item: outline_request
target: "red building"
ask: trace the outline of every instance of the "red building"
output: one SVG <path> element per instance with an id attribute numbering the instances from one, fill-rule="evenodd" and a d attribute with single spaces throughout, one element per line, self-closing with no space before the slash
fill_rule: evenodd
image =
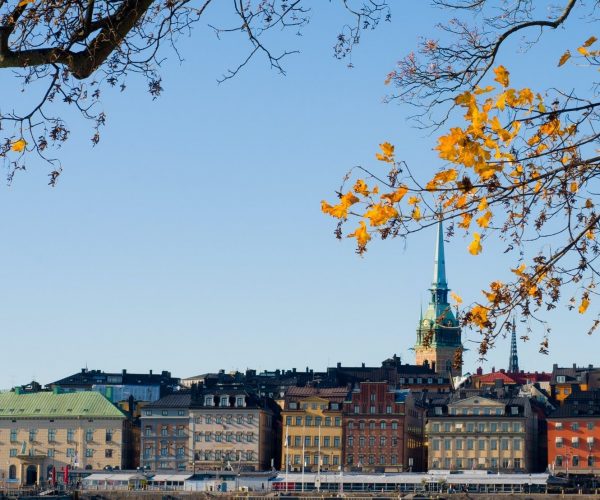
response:
<path id="1" fill-rule="evenodd" d="M 563 404 L 547 418 L 548 436 L 548 456 L 549 468 L 556 473 L 575 474 L 597 474 L 600 470 L 600 390 L 575 392 L 565 399 Z"/>
<path id="2" fill-rule="evenodd" d="M 400 390 L 385 382 L 362 382 L 356 386 L 344 403 L 344 428 L 345 432 L 344 461 L 345 469 L 378 472 L 422 471 L 425 465 L 424 448 L 424 410 L 418 405 L 414 396 L 407 390 Z"/>

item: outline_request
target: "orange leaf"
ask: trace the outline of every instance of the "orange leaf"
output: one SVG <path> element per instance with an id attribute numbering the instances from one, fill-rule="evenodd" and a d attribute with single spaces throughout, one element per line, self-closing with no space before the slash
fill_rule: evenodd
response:
<path id="1" fill-rule="evenodd" d="M 509 83 L 509 73 L 504 66 L 501 65 L 493 69 L 496 76 L 494 80 L 501 84 L 504 87 L 508 87 Z"/>
<path id="2" fill-rule="evenodd" d="M 22 138 L 12 143 L 11 148 L 12 151 L 17 152 L 23 152 L 27 144 L 27 142 Z"/>
<path id="3" fill-rule="evenodd" d="M 568 49 L 561 57 L 558 64 L 559 67 L 565 64 L 568 59 L 570 59 L 571 55 L 570 51 Z"/>
<path id="4" fill-rule="evenodd" d="M 473 255 L 477 255 L 482 251 L 482 247 L 480 241 L 480 234 L 476 232 L 474 233 L 473 234 L 473 241 L 469 244 L 468 249 L 469 252 Z"/>
<path id="5" fill-rule="evenodd" d="M 364 221 L 359 221 L 359 226 L 354 232 L 347 235 L 347 237 L 356 237 L 359 247 L 360 248 L 364 248 L 371 237 L 367 230 L 366 225 Z"/>

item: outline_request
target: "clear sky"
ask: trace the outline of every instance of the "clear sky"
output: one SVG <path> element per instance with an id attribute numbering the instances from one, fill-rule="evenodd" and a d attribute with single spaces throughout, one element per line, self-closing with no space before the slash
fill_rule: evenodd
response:
<path id="1" fill-rule="evenodd" d="M 155 102 L 143 91 L 145 83 L 132 78 L 126 93 L 107 92 L 102 102 L 109 118 L 99 146 L 90 148 L 90 126 L 71 116 L 72 137 L 61 152 L 65 170 L 56 188 L 47 187 L 46 165 L 36 165 L 17 175 L 12 185 L 0 187 L 2 226 L 0 290 L 0 329 L 3 339 L 0 388 L 37 380 L 45 384 L 85 366 L 110 371 L 168 370 L 180 377 L 221 369 L 323 368 L 334 363 L 375 365 L 395 353 L 411 363 L 420 303 L 426 301 L 433 268 L 434 232 L 418 234 L 407 242 L 392 240 L 372 244 L 363 259 L 354 254 L 354 241 L 337 242 L 333 236 L 334 221 L 320 213 L 320 200 L 331 199 L 344 173 L 355 164 L 373 167 L 378 143 L 387 140 L 396 144 L 397 154 L 425 178 L 441 166 L 432 150 L 436 138 L 411 127 L 408 108 L 381 102 L 388 89 L 382 83 L 397 60 L 415 47 L 418 37 L 432 32 L 436 12 L 424 2 L 410 2 L 412 11 L 394 12 L 393 22 L 365 34 L 353 57 L 353 70 L 331 56 L 337 30 L 344 20 L 336 6 L 321 1 L 302 37 L 287 37 L 287 46 L 303 52 L 286 60 L 287 77 L 272 72 L 259 58 L 234 79 L 218 86 L 216 79 L 245 56 L 241 38 L 217 40 L 205 24 L 219 20 L 222 3 L 186 38 L 180 39 L 182 65 L 168 51 L 163 73 L 165 93 Z M 597 363 L 600 339 L 586 335 L 587 322 L 562 308 L 549 317 L 553 328 L 549 357 L 537 353 L 541 328 L 535 325 L 532 342 L 519 344 L 521 367 L 530 370 L 550 369 L 553 362 L 565 365 Z M 448 284 L 470 303 L 488 283 L 512 263 L 491 243 L 478 258 L 466 253 L 467 241 L 459 237 L 446 244 Z M 564 33 L 555 33 L 548 44 L 525 55 L 512 45 L 499 61 L 511 68 L 515 83 L 545 86 L 568 39 Z M 483 368 L 508 366 L 509 339 L 500 339 Z M 465 332 L 467 348 L 465 371 L 473 371 L 479 366 L 473 332 Z M 7 71 L 0 79 L 1 100 L 6 99 L 15 83 Z M 565 68 L 560 85 L 573 85 Z M 529 72 L 533 62 L 542 70 Z"/>

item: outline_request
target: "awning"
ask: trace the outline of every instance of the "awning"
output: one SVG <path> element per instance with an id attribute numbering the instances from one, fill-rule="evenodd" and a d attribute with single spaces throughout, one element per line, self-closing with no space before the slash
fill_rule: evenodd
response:
<path id="1" fill-rule="evenodd" d="M 127 473 L 123 474 L 107 473 L 94 473 L 84 478 L 83 481 L 89 482 L 90 481 L 99 481 L 126 482 L 132 480 L 143 480 L 147 479 L 144 475 L 137 473 Z"/>
<path id="2" fill-rule="evenodd" d="M 151 482 L 183 482 L 188 479 L 192 477 L 192 474 L 187 473 L 183 474 L 176 474 L 170 473 L 172 474 L 157 474 L 148 480 Z"/>

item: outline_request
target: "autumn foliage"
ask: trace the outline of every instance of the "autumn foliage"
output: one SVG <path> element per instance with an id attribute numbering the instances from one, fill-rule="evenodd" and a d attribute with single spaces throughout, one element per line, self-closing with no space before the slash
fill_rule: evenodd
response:
<path id="1" fill-rule="evenodd" d="M 543 320 L 542 311 L 555 308 L 560 303 L 563 289 L 569 288 L 566 306 L 582 314 L 586 312 L 596 292 L 597 275 L 594 264 L 600 250 L 596 241 L 600 218 L 594 185 L 598 176 L 598 135 L 593 124 L 595 103 L 568 95 L 511 86 L 510 71 L 501 64 L 490 68 L 488 84 L 478 83 L 460 91 L 453 98 L 454 109 L 461 110 L 463 125 L 452 127 L 439 136 L 434 148 L 444 166 L 429 180 L 418 179 L 398 157 L 398 149 L 384 141 L 375 156 L 386 170 L 387 176 L 381 175 L 381 167 L 368 168 L 356 167 L 347 176 L 336 204 L 322 203 L 323 212 L 339 220 L 335 235 L 342 238 L 346 223 L 351 227 L 345 236 L 356 239 L 358 253 L 363 254 L 374 237 L 404 236 L 435 224 L 440 217 L 446 222 L 448 237 L 458 233 L 466 236 L 465 251 L 474 256 L 486 256 L 486 239 L 497 236 L 506 243 L 506 251 L 515 253 L 515 265 L 505 278 L 488 284 L 480 297 L 464 308 L 461 315 L 463 324 L 481 332 L 480 355 L 484 355 L 513 317 Z M 561 66 L 575 59 L 588 66 L 597 64 L 600 51 L 594 49 L 597 39 L 592 35 L 575 50 L 557 56 L 557 65 Z M 535 256 L 522 250 L 532 242 L 541 243 Z M 549 339 L 544 335 L 539 350 L 547 352 Z M 596 328 L 599 319 L 593 318 L 590 325 L 590 333 Z M 544 238 L 552 238 L 552 245 L 543 245 Z M 457 295 L 453 295 L 457 305 L 463 300 Z"/>

